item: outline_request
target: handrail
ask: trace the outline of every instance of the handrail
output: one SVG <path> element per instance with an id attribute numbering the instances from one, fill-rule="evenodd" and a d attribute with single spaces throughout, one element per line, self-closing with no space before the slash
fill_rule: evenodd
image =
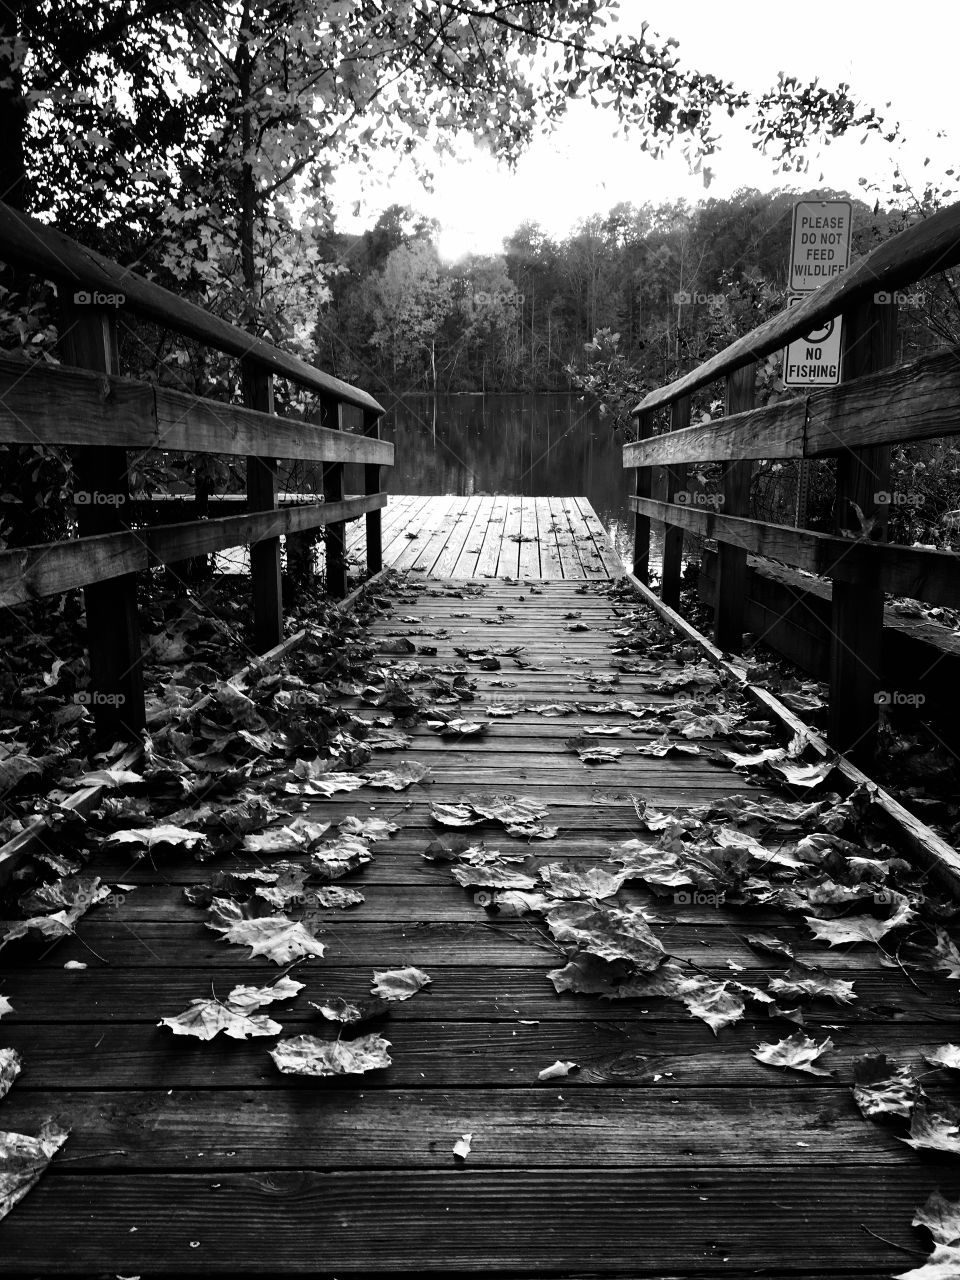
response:
<path id="1" fill-rule="evenodd" d="M 340 402 L 381 414 L 384 408 L 372 396 L 216 316 L 197 305 L 75 241 L 63 233 L 0 202 L 0 260 L 39 273 L 45 277 L 89 291 L 123 296 L 125 307 L 169 329 L 231 355 L 255 362 L 264 368 L 313 391 L 333 397 Z"/>
<path id="2" fill-rule="evenodd" d="M 782 312 L 670 384 L 649 393 L 632 411 L 633 415 L 662 408 L 745 365 L 762 358 L 879 291 L 893 292 L 924 277 L 960 264 L 960 203 L 945 208 L 882 244 L 794 306 Z"/>
<path id="3" fill-rule="evenodd" d="M 647 395 L 637 407 L 639 439 L 623 446 L 623 466 L 636 469 L 636 490 L 629 503 L 635 514 L 634 574 L 646 579 L 651 519 L 664 524 L 661 598 L 674 609 L 679 601 L 684 530 L 717 540 L 714 624 L 716 642 L 723 650 L 740 652 L 743 640 L 748 551 L 831 579 L 830 738 L 834 745 L 869 759 L 876 737 L 879 705 L 887 698 L 881 679 L 884 592 L 960 608 L 960 577 L 956 553 L 889 544 L 886 533 L 891 494 L 890 445 L 960 434 L 960 347 L 948 348 L 895 367 L 897 291 L 920 278 L 960 263 L 960 204 L 955 204 L 896 236 L 803 299 L 674 382 Z M 752 460 L 768 458 L 830 458 L 835 464 L 834 530 L 826 534 L 749 518 Z M 765 355 L 838 315 L 842 318 L 841 383 L 835 387 L 809 390 L 767 406 L 754 407 L 756 364 Z M 724 417 L 691 426 L 691 392 L 721 377 L 726 379 Z M 721 463 L 721 493 L 691 493 L 686 484 L 688 463 Z M 670 431 L 653 435 L 654 412 L 670 406 Z M 661 468 L 658 493 L 652 492 L 655 467 Z"/>

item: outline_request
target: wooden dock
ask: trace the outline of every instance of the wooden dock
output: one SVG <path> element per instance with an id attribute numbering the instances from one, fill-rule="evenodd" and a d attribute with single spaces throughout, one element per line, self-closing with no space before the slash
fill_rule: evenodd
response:
<path id="1" fill-rule="evenodd" d="M 614 1000 L 554 991 L 546 972 L 565 962 L 547 933 L 529 919 L 492 915 L 423 852 L 444 831 L 430 819 L 431 805 L 516 792 L 543 804 L 557 837 L 527 842 L 486 824 L 465 834 L 543 864 L 601 862 L 613 844 L 641 834 L 635 806 L 688 807 L 761 788 L 702 757 L 652 758 L 632 751 L 657 733 L 610 704 L 613 697 L 656 709 L 672 699 L 653 685 L 683 668 L 666 654 L 659 676 L 617 669 L 611 651 L 626 608 L 603 582 L 465 583 L 408 575 L 373 630 L 386 655 L 399 639 L 412 642 L 426 675 L 448 672 L 461 651 L 498 653 L 497 670 L 465 663 L 475 698 L 457 712 L 490 722 L 482 738 L 445 739 L 420 720 L 407 750 L 377 753 L 378 766 L 411 758 L 431 771 L 402 794 L 369 788 L 309 804 L 308 818 L 334 823 L 349 815 L 389 818 L 400 830 L 372 848 L 373 861 L 343 882 L 363 890 L 363 905 L 320 913 L 326 955 L 293 971 L 306 988 L 292 1004 L 271 1007 L 287 1035 L 333 1033 L 307 1001 L 368 996 L 374 970 L 414 964 L 431 975 L 431 986 L 394 1008 L 384 1027 L 394 1065 L 365 1076 L 320 1081 L 280 1075 L 265 1052 L 274 1040 L 192 1042 L 156 1025 L 209 993 L 274 981 L 283 970 L 220 941 L 182 894 L 218 870 L 255 869 L 253 854 L 205 864 L 173 850 L 152 864 L 114 855 L 94 867 L 110 883 L 137 886 L 85 916 L 74 939 L 6 948 L 2 991 L 14 1007 L 0 1031 L 25 1060 L 22 1076 L 2 1105 L 4 1128 L 33 1134 L 51 1116 L 71 1129 L 70 1140 L 38 1184 L 0 1225 L 4 1274 L 389 1276 L 407 1274 L 573 1277 L 880 1279 L 911 1265 L 913 1211 L 936 1187 L 955 1192 L 955 1170 L 908 1149 L 889 1125 L 862 1120 L 851 1099 L 852 1059 L 877 1049 L 921 1069 L 919 1053 L 954 1037 L 956 989 L 931 973 L 919 989 L 872 948 L 816 946 L 804 926 L 774 910 L 683 904 L 630 887 L 619 897 L 649 910 L 664 948 L 710 975 L 758 985 L 786 964 L 747 945 L 745 933 L 772 934 L 833 977 L 854 980 L 859 1000 L 811 1014 L 806 1033 L 835 1040 L 830 1076 L 812 1077 L 759 1064 L 750 1051 L 795 1029 L 756 1013 L 715 1035 L 674 1001 L 657 998 Z M 599 723 L 618 727 L 619 761 L 584 765 L 564 740 Z M 579 1064 L 573 1075 L 541 1081 L 538 1073 L 559 1060 Z M 458 534 L 448 571 L 479 541 Z M 372 719 L 382 711 L 345 694 L 344 705 Z M 453 1145 L 471 1133 L 470 1156 L 456 1161 Z"/>
<path id="2" fill-rule="evenodd" d="M 382 517 L 383 565 L 449 579 L 488 579 L 498 577 L 560 579 L 608 578 L 621 576 L 624 569 L 589 501 L 585 497 L 455 496 L 428 497 L 391 494 Z M 364 523 L 357 521 L 347 527 L 348 555 L 361 564 L 365 553 Z"/>

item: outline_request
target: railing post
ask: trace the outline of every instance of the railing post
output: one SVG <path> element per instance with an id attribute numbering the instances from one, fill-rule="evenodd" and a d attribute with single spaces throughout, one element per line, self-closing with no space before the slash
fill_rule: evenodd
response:
<path id="1" fill-rule="evenodd" d="M 661 583 L 661 601 L 673 608 L 679 607 L 684 533 L 683 527 L 666 524 L 664 529 Z M 687 469 L 687 464 L 680 463 L 665 467 L 666 491 L 666 502 L 677 503 L 677 495 L 685 489 Z M 685 394 L 671 404 L 670 433 L 686 428 L 690 424 L 691 408 L 690 397 Z"/>
<path id="2" fill-rule="evenodd" d="M 105 743 L 120 738 L 136 740 L 145 725 L 145 712 L 141 646 L 136 596 L 136 574 L 127 574 L 83 588 L 90 676 L 89 701 L 94 716 L 97 738 Z M 120 447 L 90 446 L 73 451 L 74 499 L 77 510 L 78 531 L 81 537 L 118 532 L 128 528 L 130 499 L 126 451 Z M 118 374 L 115 308 L 76 303 L 64 303 L 59 348 L 64 363 L 108 374 Z"/>
<path id="3" fill-rule="evenodd" d="M 747 575 L 747 554 L 746 549 L 718 540 L 714 617 L 714 633 L 717 646 L 727 652 L 739 654 L 742 650 L 745 615 Z M 752 460 L 726 462 L 722 464 L 722 515 L 749 517 L 750 486 L 753 468 Z M 751 363 L 727 375 L 725 390 L 725 417 L 752 409 L 755 401 L 755 365 Z"/>
<path id="4" fill-rule="evenodd" d="M 884 594 L 876 582 L 865 577 L 854 584 L 832 578 L 830 687 L 828 737 L 832 745 L 856 761 L 868 761 L 874 752 L 878 722 L 876 695 L 880 689 Z M 842 451 L 837 458 L 834 518 L 836 533 L 885 542 L 889 510 L 890 446 L 880 445 Z M 865 301 L 843 313 L 842 382 L 877 371 L 894 362 L 896 350 L 897 304 Z M 864 526 L 854 507 L 862 513 Z"/>
<path id="5" fill-rule="evenodd" d="M 264 539 L 250 545 L 250 567 L 253 602 L 253 644 L 256 652 L 263 653 L 280 643 L 283 633 L 283 619 L 280 562 L 280 540 L 279 536 Z M 247 509 L 250 513 L 275 510 L 277 506 L 278 459 L 247 456 L 246 468 Z M 273 375 L 253 361 L 243 360 L 241 364 L 243 401 L 247 407 L 266 413 L 274 413 Z"/>
<path id="6" fill-rule="evenodd" d="M 651 522 L 649 516 L 636 512 L 634 518 L 633 574 L 646 585 L 649 579 L 649 559 Z M 635 492 L 638 497 L 651 498 L 652 468 L 645 466 L 635 468 Z M 638 440 L 649 439 L 653 433 L 653 411 L 643 411 L 638 418 Z"/>
<path id="7" fill-rule="evenodd" d="M 346 593 L 345 522 L 338 522 L 325 525 L 325 569 L 327 594 L 334 599 L 341 599 Z M 325 502 L 342 501 L 344 494 L 342 462 L 324 462 L 322 466 L 322 485 Z M 324 396 L 321 400 L 325 425 L 337 430 L 342 430 L 343 413 L 342 404 L 331 397 Z"/>
<path id="8" fill-rule="evenodd" d="M 368 573 L 371 577 L 383 568 L 382 554 L 381 510 L 366 512 L 366 556 Z M 367 463 L 364 467 L 364 491 L 366 495 L 380 493 L 380 465 Z M 379 414 L 372 410 L 363 410 L 363 424 L 364 434 L 370 438 L 379 439 Z"/>

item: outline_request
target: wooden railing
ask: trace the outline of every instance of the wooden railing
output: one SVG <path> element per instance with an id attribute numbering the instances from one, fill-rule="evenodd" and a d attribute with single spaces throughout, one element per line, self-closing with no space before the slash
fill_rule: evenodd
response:
<path id="1" fill-rule="evenodd" d="M 869 758 L 875 741 L 879 704 L 897 690 L 882 689 L 879 676 L 884 592 L 955 608 L 960 606 L 960 561 L 957 554 L 891 544 L 886 540 L 890 500 L 890 444 L 960 434 L 960 348 L 949 348 L 893 368 L 897 319 L 896 292 L 926 276 L 960 263 L 960 205 L 950 206 L 890 240 L 820 288 L 668 386 L 653 391 L 637 406 L 638 440 L 624 447 L 624 467 L 636 468 L 634 574 L 647 582 L 651 518 L 664 523 L 661 596 L 673 608 L 679 601 L 682 549 L 685 530 L 718 541 L 714 621 L 716 645 L 728 652 L 740 652 L 744 627 L 746 564 L 748 552 L 832 578 L 832 603 L 829 741 L 854 757 Z M 832 535 L 749 519 L 750 479 L 754 459 L 836 459 L 835 525 Z M 841 384 L 755 409 L 755 362 L 839 315 L 843 320 Z M 723 464 L 716 511 L 688 499 L 686 465 L 714 461 Z M 721 420 L 691 427 L 691 393 L 725 378 L 725 412 Z M 670 408 L 668 433 L 654 436 L 655 413 Z M 662 467 L 659 497 L 652 492 L 653 467 Z"/>
<path id="2" fill-rule="evenodd" d="M 336 598 L 346 594 L 344 522 L 366 515 L 367 568 L 372 575 L 381 569 L 381 467 L 393 465 L 394 445 L 379 439 L 380 404 L 367 393 L 330 376 L 22 214 L 0 204 L 0 260 L 20 271 L 54 281 L 62 303 L 58 366 L 0 355 L 0 443 L 57 445 L 72 451 L 79 537 L 0 553 L 0 604 L 11 606 L 78 588 L 84 588 L 93 711 L 100 734 L 136 736 L 146 723 L 136 600 L 136 572 L 249 543 L 255 650 L 263 653 L 281 641 L 283 632 L 279 537 L 326 526 L 326 590 Z M 135 530 L 129 524 L 128 450 L 144 455 L 157 450 L 224 454 L 246 458 L 246 511 L 242 514 Z M 118 375 L 117 312 L 121 310 L 240 359 L 243 405 L 226 404 Z M 277 508 L 278 458 L 322 464 L 324 501 Z M 274 413 L 274 376 L 287 379 L 312 393 L 331 427 L 285 418 Z M 364 495 L 346 498 L 342 487 L 345 462 L 364 466 Z M 362 411 L 363 434 L 341 430 L 346 404 Z"/>

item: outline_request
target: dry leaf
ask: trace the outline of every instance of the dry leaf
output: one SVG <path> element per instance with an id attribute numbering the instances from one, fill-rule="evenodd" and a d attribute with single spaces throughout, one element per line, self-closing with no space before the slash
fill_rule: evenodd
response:
<path id="1" fill-rule="evenodd" d="M 245 917 L 240 907 L 228 899 L 214 899 L 207 925 L 220 933 L 224 941 L 251 947 L 251 956 L 263 955 L 278 964 L 287 964 L 300 957 L 310 955 L 320 958 L 324 953 L 324 946 L 300 924 L 281 915 L 253 918 Z"/>
<path id="2" fill-rule="evenodd" d="M 391 1043 L 374 1032 L 351 1041 L 327 1041 L 306 1034 L 279 1042 L 269 1053 L 279 1070 L 284 1073 L 323 1077 L 358 1074 L 389 1067 L 392 1061 L 387 1051 Z"/>
<path id="3" fill-rule="evenodd" d="M 433 980 L 423 971 L 412 966 L 408 966 L 400 969 L 384 971 L 374 971 L 374 983 L 371 989 L 372 995 L 390 1001 L 403 1001 L 409 999 Z"/>
<path id="4" fill-rule="evenodd" d="M 188 1035 L 204 1041 L 211 1040 L 222 1031 L 229 1037 L 242 1040 L 250 1037 L 274 1035 L 282 1032 L 282 1026 L 265 1015 L 251 1014 L 241 1007 L 236 1007 L 213 998 L 191 1000 L 190 1008 L 175 1016 L 162 1018 L 158 1026 L 169 1026 L 176 1035 Z"/>
<path id="5" fill-rule="evenodd" d="M 558 1060 L 551 1065 L 541 1070 L 538 1074 L 538 1080 L 543 1081 L 561 1077 L 565 1077 L 574 1071 L 579 1070 L 579 1064 L 573 1061 L 568 1061 Z"/>
<path id="6" fill-rule="evenodd" d="M 349 1025 L 359 1025 L 390 1013 L 390 1004 L 387 1000 L 373 998 L 348 1001 L 339 997 L 328 997 L 319 1003 L 310 1002 L 311 1006 L 316 1009 L 325 1019 Z"/>
<path id="7" fill-rule="evenodd" d="M 898 1274 L 892 1280 L 960 1280 L 960 1248 L 954 1246 L 937 1244 L 926 1262 L 920 1267 Z"/>
<path id="8" fill-rule="evenodd" d="M 911 1123 L 910 1136 L 900 1140 L 915 1149 L 938 1150 L 945 1151 L 955 1155 L 960 1155 L 960 1127 L 954 1118 L 930 1110 L 926 1102 L 921 1100 L 914 1107 Z"/>
<path id="9" fill-rule="evenodd" d="M 830 1076 L 830 1071 L 814 1065 L 821 1056 L 833 1050 L 834 1046 L 829 1036 L 821 1045 L 801 1033 L 797 1032 L 775 1044 L 761 1044 L 753 1052 L 753 1056 L 767 1065 L 790 1068 L 819 1076 Z"/>
<path id="10" fill-rule="evenodd" d="M 916 1211 L 911 1225 L 927 1227 L 936 1244 L 951 1245 L 960 1243 L 960 1202 L 948 1202 L 939 1191 L 935 1191 L 929 1197 L 925 1204 Z"/>
<path id="11" fill-rule="evenodd" d="M 54 1154 L 60 1149 L 68 1137 L 69 1131 L 62 1129 L 50 1119 L 42 1127 L 38 1138 L 11 1132 L 0 1132 L 0 1219 L 4 1218 L 17 1203 L 31 1190 L 47 1167 Z"/>
<path id="12" fill-rule="evenodd" d="M 548 927 L 558 942 L 575 944 L 582 950 L 606 960 L 627 959 L 642 971 L 649 972 L 658 967 L 664 958 L 663 949 L 647 923 L 642 912 L 634 908 L 601 907 L 582 902 L 568 902 L 554 908 L 545 916 Z"/>
<path id="13" fill-rule="evenodd" d="M 0 1099 L 6 1096 L 20 1072 L 22 1065 L 21 1059 L 17 1051 L 12 1048 L 0 1049 Z"/>
<path id="14" fill-rule="evenodd" d="M 361 904 L 365 901 L 364 895 L 357 889 L 346 887 L 330 886 L 319 889 L 315 893 L 316 902 L 323 908 L 345 908 Z"/>
<path id="15" fill-rule="evenodd" d="M 924 1052 L 921 1056 L 932 1066 L 960 1070 L 960 1046 L 948 1043 L 940 1046 L 930 1054 Z"/>
<path id="16" fill-rule="evenodd" d="M 856 1103 L 864 1118 L 885 1114 L 909 1118 L 919 1097 L 924 1095 L 918 1082 L 908 1067 L 898 1067 L 888 1061 L 884 1053 L 874 1053 L 858 1056 L 853 1063 L 855 1083 L 852 1092 Z"/>
<path id="17" fill-rule="evenodd" d="M 154 827 L 134 828 L 114 832 L 104 840 L 105 845 L 128 843 L 140 844 L 151 850 L 157 844 L 177 845 L 189 848 L 206 842 L 203 833 L 170 824 L 159 824 Z"/>
<path id="18" fill-rule="evenodd" d="M 230 991 L 227 999 L 231 1006 L 249 1012 L 278 1001 L 294 998 L 305 985 L 286 976 L 283 976 L 271 985 L 257 987 L 242 985 L 238 985 Z"/>
<path id="19" fill-rule="evenodd" d="M 455 1158 L 461 1160 L 465 1160 L 470 1153 L 473 1135 L 470 1132 L 462 1135 L 454 1145 L 452 1150 Z"/>

